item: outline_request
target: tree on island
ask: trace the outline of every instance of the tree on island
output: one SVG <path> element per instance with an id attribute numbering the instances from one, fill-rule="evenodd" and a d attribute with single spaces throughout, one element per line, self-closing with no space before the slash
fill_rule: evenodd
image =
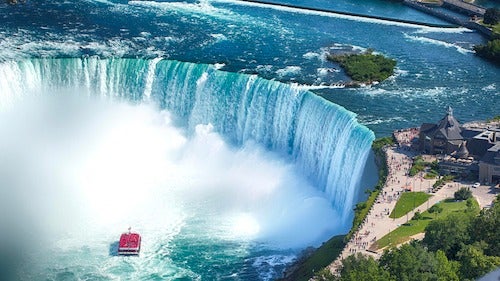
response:
<path id="1" fill-rule="evenodd" d="M 374 55 L 370 49 L 366 52 L 361 54 L 349 54 L 335 55 L 331 54 L 327 56 L 328 60 L 338 63 L 343 67 L 348 75 L 355 81 L 363 83 L 372 83 L 375 81 L 382 81 L 393 75 L 396 64 L 395 60 L 387 58 L 381 55 Z"/>

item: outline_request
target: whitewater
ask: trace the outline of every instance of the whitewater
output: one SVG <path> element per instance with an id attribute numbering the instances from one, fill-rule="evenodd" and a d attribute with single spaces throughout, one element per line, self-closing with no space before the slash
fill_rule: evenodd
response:
<path id="1" fill-rule="evenodd" d="M 13 243 L 21 236 L 33 249 L 21 267 L 24 278 L 70 276 L 80 278 L 96 273 L 96 278 L 124 278 L 139 279 L 154 275 L 164 278 L 217 279 L 234 274 L 246 280 L 275 278 L 302 248 L 322 242 L 332 235 L 347 232 L 352 216 L 351 209 L 359 193 L 360 180 L 373 136 L 372 132 L 357 123 L 353 114 L 304 90 L 253 76 L 222 72 L 210 66 L 165 60 L 87 58 L 83 59 L 34 59 L 0 64 L 2 121 L 3 154 L 13 156 L 2 161 L 4 200 L 2 214 L 18 214 L 13 223 L 9 215 L 1 218 L 12 229 Z M 117 236 L 130 225 L 143 234 L 144 247 L 138 259 L 115 258 L 110 248 Z M 222 267 L 212 272 L 207 268 Z"/>
<path id="2" fill-rule="evenodd" d="M 498 114 L 500 70 L 475 56 L 471 46 L 485 41 L 478 33 L 462 28 L 431 28 L 373 20 L 246 5 L 230 1 L 48 1 L 28 0 L 26 4 L 10 6 L 0 2 L 0 191 L 0 223 L 5 230 L 0 249 L 0 278 L 21 277 L 25 280 L 271 280 L 282 275 L 282 270 L 306 247 L 317 246 L 335 234 L 345 233 L 350 228 L 353 207 L 376 177 L 363 178 L 374 134 L 387 135 L 393 130 L 439 119 L 441 110 L 451 104 L 460 121 L 483 119 Z M 370 48 L 399 61 L 395 75 L 377 86 L 355 89 L 342 89 L 337 86 L 348 78 L 340 67 L 326 60 L 327 53 Z M 403 6 L 376 0 L 350 1 L 315 1 L 306 3 L 312 7 L 439 24 L 445 23 Z M 118 258 L 114 247 L 119 235 L 130 226 L 143 235 L 143 251 L 138 258 Z M 285 4 L 304 5 L 293 1 L 278 1 Z"/>

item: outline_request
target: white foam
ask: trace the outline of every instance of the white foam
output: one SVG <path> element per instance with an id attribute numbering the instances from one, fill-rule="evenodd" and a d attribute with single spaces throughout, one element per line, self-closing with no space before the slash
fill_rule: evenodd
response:
<path id="1" fill-rule="evenodd" d="M 332 73 L 336 73 L 340 72 L 340 70 L 333 68 L 318 68 L 316 71 L 317 75 L 321 76 L 325 76 Z"/>
<path id="2" fill-rule="evenodd" d="M 496 89 L 497 88 L 495 83 L 491 84 L 490 84 L 482 88 L 483 91 L 495 91 Z"/>
<path id="3" fill-rule="evenodd" d="M 10 209 L 10 205 L 1 200 L 2 214 L 18 213 L 17 221 L 22 224 L 28 220 L 37 221 L 35 225 L 27 224 L 34 230 L 51 233 L 48 237 L 61 237 L 64 241 L 87 241 L 100 240 L 110 233 L 115 235 L 130 225 L 152 235 L 157 229 L 182 224 L 185 217 L 195 217 L 206 223 L 205 231 L 213 233 L 222 239 L 253 239 L 270 243 L 275 247 L 302 247 L 322 240 L 327 233 L 332 233 L 331 222 L 338 218 L 328 199 L 296 172 L 295 167 L 254 143 L 246 143 L 240 150 L 228 146 L 210 124 L 197 126 L 194 137 L 186 137 L 184 132 L 173 126 L 169 112 L 159 112 L 144 105 L 134 106 L 84 99 L 66 98 L 67 92 L 54 98 L 31 99 L 26 96 L 16 102 L 12 111 L 1 111 L 0 131 L 4 137 L 0 142 L 0 151 L 4 157 L 0 161 L 1 171 L 8 171 L 9 176 L 3 176 L 0 193 L 10 193 L 9 199 L 18 203 Z M 202 76 L 197 83 L 205 83 L 206 76 Z M 73 243 L 63 242 L 67 246 Z"/>
<path id="4" fill-rule="evenodd" d="M 228 40 L 227 39 L 227 37 L 223 34 L 211 34 L 209 35 L 217 41 L 215 42 L 220 42 Z"/>
<path id="5" fill-rule="evenodd" d="M 308 52 L 302 55 L 303 58 L 311 60 L 312 59 L 318 59 L 322 56 L 318 53 L 312 52 Z"/>
<path id="6" fill-rule="evenodd" d="M 262 256 L 255 259 L 252 265 L 257 268 L 259 273 L 260 280 L 272 280 L 279 274 L 273 270 L 273 267 L 280 265 L 284 265 L 289 264 L 295 260 L 297 256 L 291 255 L 274 255 L 270 256 Z"/>
<path id="7" fill-rule="evenodd" d="M 409 39 L 413 41 L 421 42 L 425 44 L 430 44 L 447 48 L 454 48 L 460 53 L 464 54 L 469 53 L 473 53 L 474 51 L 473 50 L 469 50 L 455 44 L 442 41 L 435 39 L 419 36 L 413 36 L 406 33 L 404 33 L 405 38 Z"/>
<path id="8" fill-rule="evenodd" d="M 288 77 L 300 74 L 301 70 L 301 67 L 297 66 L 287 66 L 287 67 L 280 69 L 276 70 L 275 74 L 276 73 L 279 77 Z"/>
<path id="9" fill-rule="evenodd" d="M 346 15 L 333 12 L 327 12 L 310 10 L 291 7 L 287 7 L 279 5 L 275 5 L 271 3 L 260 3 L 250 2 L 235 0 L 213 0 L 213 2 L 223 3 L 227 3 L 244 6 L 258 7 L 261 8 L 277 10 L 286 12 L 320 16 L 325 17 L 344 19 L 353 21 L 362 22 L 385 25 L 406 27 L 417 28 L 422 29 L 422 25 L 393 21 L 381 19 L 370 18 L 350 15 Z M 447 28 L 441 28 L 444 30 Z"/>
<path id="10" fill-rule="evenodd" d="M 419 34 L 434 33 L 440 33 L 457 34 L 461 34 L 467 32 L 472 32 L 474 31 L 463 27 L 449 28 L 426 27 L 425 27 L 422 27 L 422 28 L 414 32 Z"/>
<path id="11" fill-rule="evenodd" d="M 216 63 L 212 65 L 214 66 L 213 67 L 218 70 L 222 69 L 226 64 L 224 63 Z"/>

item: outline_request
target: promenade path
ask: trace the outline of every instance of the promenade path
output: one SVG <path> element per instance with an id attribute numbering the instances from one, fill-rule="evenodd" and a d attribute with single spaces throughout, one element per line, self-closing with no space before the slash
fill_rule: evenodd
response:
<path id="1" fill-rule="evenodd" d="M 405 148 L 389 147 L 385 148 L 389 175 L 385 184 L 376 201 L 365 220 L 358 230 L 347 244 L 340 255 L 329 267 L 331 272 L 335 274 L 339 272 L 341 261 L 350 255 L 358 253 L 371 256 L 378 259 L 384 251 L 380 249 L 375 251 L 369 249 L 376 241 L 411 219 L 416 211 L 423 212 L 435 204 L 447 198 L 453 198 L 454 193 L 461 187 L 470 186 L 469 184 L 455 182 L 449 183 L 444 186 L 435 193 L 431 193 L 432 197 L 421 205 L 416 207 L 406 215 L 397 219 L 388 218 L 394 208 L 397 201 L 404 190 L 410 187 L 412 191 L 418 191 L 429 192 L 436 179 L 424 179 L 421 177 L 409 177 L 408 172 L 412 164 L 412 158 L 416 154 Z M 481 208 L 490 205 L 496 195 L 495 190 L 487 186 L 481 186 L 478 188 L 471 188 L 476 199 L 479 203 Z M 416 239 L 423 239 L 423 234 L 413 236 Z"/>
<path id="2" fill-rule="evenodd" d="M 485 14 L 486 9 L 482 7 L 469 3 L 465 2 L 461 0 L 443 0 L 443 4 L 447 5 L 460 9 L 467 12 L 471 14 L 474 14 L 482 16 Z"/>

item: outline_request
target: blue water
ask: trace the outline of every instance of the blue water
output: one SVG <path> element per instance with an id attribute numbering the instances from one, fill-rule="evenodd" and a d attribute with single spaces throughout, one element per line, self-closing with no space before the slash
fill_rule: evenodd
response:
<path id="1" fill-rule="evenodd" d="M 153 104 L 156 111 L 172 114 L 172 123 L 183 133 L 174 137 L 191 139 L 195 144 L 192 150 L 210 160 L 210 150 L 197 151 L 198 146 L 218 149 L 221 143 L 208 132 L 214 131 L 239 159 L 268 159 L 251 162 L 261 174 L 278 168 L 293 171 L 279 186 L 287 186 L 291 189 L 264 199 L 245 201 L 229 213 L 211 193 L 206 201 L 188 199 L 187 193 L 173 198 L 180 201 L 165 228 L 155 229 L 163 224 L 163 220 L 145 220 L 141 226 L 146 239 L 152 242 L 139 259 L 121 259 L 109 256 L 107 249 L 115 236 L 102 230 L 89 230 L 91 244 L 79 245 L 71 235 L 60 241 L 43 262 L 32 262 L 33 270 L 26 273 L 33 279 L 67 280 L 72 279 L 221 280 L 275 279 L 300 250 L 310 245 L 317 245 L 329 236 L 347 230 L 357 196 L 367 185 L 359 182 L 372 135 L 368 128 L 378 136 L 388 135 L 392 130 L 440 119 L 449 104 L 460 121 L 483 119 L 500 114 L 499 68 L 475 56 L 471 47 L 486 40 L 475 32 L 461 28 L 437 28 L 244 3 L 240 1 L 41 1 L 28 0 L 26 4 L 12 6 L 0 2 L 0 104 L 4 109 L 27 97 L 62 91 L 77 92 L 84 96 L 107 98 L 136 105 Z M 325 60 L 325 53 L 345 48 L 361 50 L 371 48 L 398 61 L 396 75 L 375 86 L 356 89 L 338 89 L 329 86 L 348 79 L 339 66 Z M 377 0 L 345 1 L 279 1 L 275 2 L 439 24 L 444 22 L 397 3 Z M 253 216 L 263 228 L 269 227 L 269 235 L 260 239 L 226 237 L 224 225 L 228 221 L 213 221 L 214 217 L 229 215 L 235 210 Z M 153 188 L 147 202 L 155 206 L 172 198 Z M 295 226 L 290 217 L 312 225 Z M 179 183 L 190 192 L 195 182 Z M 236 185 L 252 190 L 256 185 L 240 183 Z M 290 229 L 301 230 L 288 232 L 290 237 L 277 235 Z M 224 169 L 232 169 L 223 165 L 216 173 L 227 174 Z M 283 202 L 297 203 L 295 210 Z M 303 193 L 294 187 L 309 186 Z M 293 242 L 280 244 L 276 239 L 285 241 L 297 239 Z M 243 173 L 257 179 L 249 169 Z M 118 119 L 135 114 L 132 110 Z M 174 156 L 167 164 L 179 162 Z M 290 86 L 260 78 L 285 82 Z M 327 213 L 322 221 L 318 212 Z M 120 224 L 116 223 L 114 231 L 120 231 Z M 198 127 L 210 123 L 213 128 Z M 315 231 L 313 225 L 325 227 Z"/>

